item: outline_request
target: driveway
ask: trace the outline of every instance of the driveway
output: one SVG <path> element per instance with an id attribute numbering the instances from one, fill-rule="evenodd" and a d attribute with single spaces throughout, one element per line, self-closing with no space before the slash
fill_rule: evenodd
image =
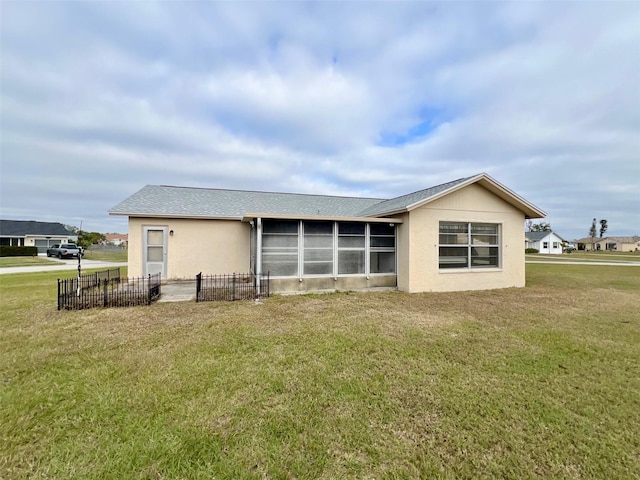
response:
<path id="1" fill-rule="evenodd" d="M 0 268 L 0 275 L 5 274 L 41 272 L 77 270 L 78 266 L 78 259 L 52 259 L 49 260 L 56 261 L 57 265 L 36 265 L 13 267 L 8 267 Z M 119 267 L 126 267 L 128 262 L 108 262 L 92 260 L 87 260 L 83 259 L 81 262 L 81 266 L 82 270 L 89 269 Z"/>

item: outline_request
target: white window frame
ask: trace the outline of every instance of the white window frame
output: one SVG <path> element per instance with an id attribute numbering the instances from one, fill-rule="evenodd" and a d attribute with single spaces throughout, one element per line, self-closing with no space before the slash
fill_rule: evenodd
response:
<path id="1" fill-rule="evenodd" d="M 323 221 L 300 221 L 299 228 L 303 235 L 299 235 L 300 247 L 299 251 L 300 253 L 299 263 L 300 261 L 299 271 L 302 272 L 302 277 L 310 277 L 314 278 L 319 277 L 331 277 L 335 276 L 335 272 L 337 267 L 335 235 L 337 222 Z M 332 230 L 331 234 L 323 234 L 311 233 L 307 235 L 310 237 L 322 237 L 331 238 L 331 247 L 320 247 L 314 246 L 307 247 L 304 243 L 307 236 L 306 230 L 306 226 L 313 223 L 330 223 L 332 226 Z M 307 251 L 330 251 L 332 255 L 331 262 L 331 271 L 327 273 L 317 274 L 306 274 L 304 267 L 308 264 L 324 264 L 328 261 L 320 260 L 305 260 L 305 255 Z M 300 271 L 300 265 L 302 268 Z"/>
<path id="2" fill-rule="evenodd" d="M 368 245 L 368 224 L 363 222 L 335 222 L 334 233 L 335 231 L 335 245 L 336 249 L 334 255 L 335 263 L 334 267 L 336 276 L 343 277 L 362 277 L 367 275 L 368 269 L 367 247 Z M 362 273 L 339 273 L 339 252 L 350 252 L 361 252 L 364 257 L 363 269 Z M 363 234 L 340 234 L 339 231 L 340 224 L 353 224 L 361 224 L 364 228 Z M 363 247 L 339 247 L 339 241 L 341 237 L 348 238 L 363 238 Z"/>
<path id="3" fill-rule="evenodd" d="M 349 273 L 339 274 L 339 251 L 363 251 L 359 248 L 339 248 L 339 224 L 346 223 L 361 223 L 359 222 L 351 222 L 333 221 L 333 232 L 332 237 L 333 243 L 331 249 L 333 254 L 332 265 L 332 272 L 328 274 L 304 274 L 304 268 L 305 262 L 304 258 L 305 248 L 304 242 L 305 232 L 304 226 L 305 222 L 315 222 L 312 220 L 297 220 L 297 275 L 275 275 L 270 271 L 271 278 L 309 278 L 354 277 L 384 276 L 397 275 L 397 227 L 393 226 L 394 247 L 373 247 L 373 251 L 382 252 L 393 252 L 394 256 L 394 272 L 371 273 L 370 262 L 370 255 L 372 251 L 371 243 L 370 226 L 374 224 L 369 222 L 362 222 L 365 227 L 365 233 L 364 260 L 365 264 L 363 273 Z M 265 250 L 264 243 L 262 241 L 261 270 L 264 275 L 268 272 L 264 269 Z M 263 223 L 271 221 L 278 221 L 281 219 L 263 219 Z M 271 233 L 265 235 L 263 231 L 262 236 L 269 235 L 279 235 Z M 268 251 L 266 257 L 270 257 Z M 307 247 L 310 249 L 314 247 Z"/>
<path id="4" fill-rule="evenodd" d="M 397 275 L 397 230 L 394 224 L 393 227 L 393 235 L 381 235 L 379 234 L 373 235 L 373 237 L 384 238 L 394 238 L 393 247 L 383 247 L 377 246 L 375 247 L 371 246 L 371 226 L 375 224 L 367 224 L 367 250 L 366 254 L 367 274 L 369 276 L 376 276 Z M 371 272 L 370 263 L 371 257 L 371 253 L 394 253 L 394 261 L 393 272 Z"/>
<path id="5" fill-rule="evenodd" d="M 438 268 L 440 272 L 480 271 L 494 270 L 498 270 L 502 268 L 502 223 L 478 221 L 474 222 L 456 221 L 440 221 L 438 231 Z M 440 227 L 444 224 L 466 225 L 467 229 L 466 236 L 467 236 L 466 243 L 450 244 L 444 243 L 440 243 Z M 442 258 L 447 258 L 440 255 L 440 248 L 457 248 L 462 249 L 466 247 L 466 265 L 451 267 L 442 267 Z M 495 235 L 497 243 L 493 244 L 481 245 L 473 243 L 473 225 L 493 225 L 497 227 L 497 232 Z M 472 249 L 475 247 L 497 248 L 497 265 L 486 265 L 488 266 L 472 265 L 473 261 Z"/>
<path id="6" fill-rule="evenodd" d="M 264 224 L 261 233 L 262 237 L 261 246 L 262 244 L 261 261 L 262 263 L 261 268 L 262 273 L 268 273 L 264 269 L 264 264 L 265 258 L 273 257 L 279 255 L 292 255 L 295 251 L 297 266 L 297 270 L 295 275 L 272 275 L 270 270 L 269 275 L 274 278 L 297 278 L 301 272 L 301 264 L 300 260 L 301 256 L 301 226 L 299 221 L 297 221 L 296 242 L 296 247 L 265 247 L 264 236 L 282 237 L 293 236 L 294 234 L 290 232 L 283 233 L 281 232 L 273 233 L 275 232 L 264 233 Z M 274 222 L 281 221 L 273 219 Z M 289 220 L 281 220 L 285 222 Z"/>

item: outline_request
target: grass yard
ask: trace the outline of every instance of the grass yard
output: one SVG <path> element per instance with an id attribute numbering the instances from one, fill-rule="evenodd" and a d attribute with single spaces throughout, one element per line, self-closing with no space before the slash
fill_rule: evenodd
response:
<path id="1" fill-rule="evenodd" d="M 54 265 L 60 263 L 53 260 L 49 259 L 45 257 L 31 256 L 27 256 L 23 257 L 0 257 L 0 268 L 7 267 L 27 266 L 34 265 Z"/>
<path id="2" fill-rule="evenodd" d="M 526 254 L 526 260 L 532 260 L 557 261 L 564 262 L 571 261 L 600 263 L 604 262 L 609 263 L 621 263 L 640 262 L 640 252 L 626 252 L 604 251 L 589 252 L 579 251 L 575 251 L 571 253 L 555 254 Z"/>
<path id="3" fill-rule="evenodd" d="M 112 249 L 91 248 L 86 249 L 83 258 L 89 260 L 93 260 L 111 262 L 127 262 L 128 258 L 128 251 L 126 248 Z"/>
<path id="4" fill-rule="evenodd" d="M 365 293 L 271 297 L 263 303 L 162 303 L 146 307 L 70 312 L 55 311 L 55 274 L 21 274 L 0 276 L 0 479 L 103 479 L 420 478 L 473 479 L 511 478 L 632 479 L 640 476 L 640 267 L 527 265 L 528 288 L 441 294 Z"/>

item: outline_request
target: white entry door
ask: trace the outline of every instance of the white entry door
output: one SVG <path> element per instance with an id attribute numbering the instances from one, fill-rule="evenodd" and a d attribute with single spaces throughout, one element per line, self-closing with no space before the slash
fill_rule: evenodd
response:
<path id="1" fill-rule="evenodd" d="M 143 261 L 144 267 L 144 275 L 155 274 L 160 273 L 162 279 L 166 279 L 167 271 L 167 227 L 159 226 L 147 226 L 143 228 L 143 243 L 144 257 Z"/>

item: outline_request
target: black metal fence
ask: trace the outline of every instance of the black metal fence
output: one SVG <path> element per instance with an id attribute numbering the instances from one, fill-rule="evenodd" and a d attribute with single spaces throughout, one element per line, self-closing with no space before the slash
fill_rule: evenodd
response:
<path id="1" fill-rule="evenodd" d="M 259 277 L 251 273 L 245 274 L 203 275 L 200 272 L 196 277 L 196 302 L 209 301 L 224 301 L 249 300 L 269 297 L 269 273 Z"/>
<path id="2" fill-rule="evenodd" d="M 106 281 L 108 283 L 119 283 L 121 280 L 119 267 L 91 273 L 85 273 L 80 276 L 80 287 L 84 290 L 96 287 Z M 77 290 L 77 277 L 68 280 L 72 282 L 76 282 L 75 287 Z"/>
<path id="3" fill-rule="evenodd" d="M 118 307 L 144 305 L 149 305 L 160 298 L 161 292 L 161 274 L 132 278 L 120 278 L 119 268 L 95 273 L 82 275 L 78 284 L 78 278 L 58 279 L 58 310 L 65 309 L 76 310 L 100 307 Z"/>

